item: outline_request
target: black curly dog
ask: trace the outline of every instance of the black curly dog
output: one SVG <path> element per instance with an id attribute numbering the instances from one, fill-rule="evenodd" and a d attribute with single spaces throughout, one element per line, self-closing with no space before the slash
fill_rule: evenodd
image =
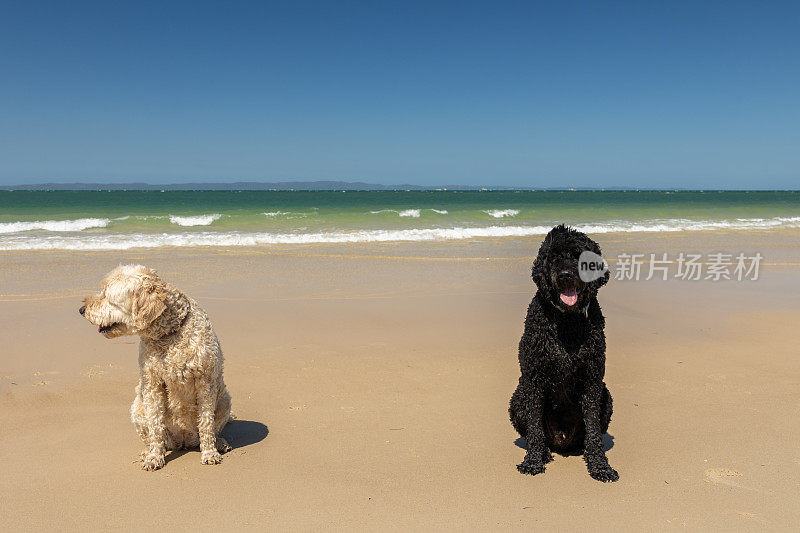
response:
<path id="1" fill-rule="evenodd" d="M 585 249 L 601 255 L 600 247 L 583 233 L 560 224 L 551 230 L 543 241 L 532 267 L 532 277 L 538 289 L 528 308 L 524 332 L 519 345 L 519 359 L 521 374 L 518 386 L 511 399 L 509 413 L 514 429 L 527 441 L 527 454 L 517 468 L 521 473 L 534 475 L 544 471 L 546 463 L 552 461 L 551 450 L 563 454 L 583 453 L 591 478 L 605 482 L 618 480 L 618 474 L 609 464 L 603 448 L 602 435 L 607 431 L 612 413 L 612 398 L 604 382 L 606 345 L 604 331 L 605 321 L 596 297 L 599 288 L 608 281 L 609 275 L 607 271 L 598 279 L 584 284 L 579 275 L 578 258 Z"/>

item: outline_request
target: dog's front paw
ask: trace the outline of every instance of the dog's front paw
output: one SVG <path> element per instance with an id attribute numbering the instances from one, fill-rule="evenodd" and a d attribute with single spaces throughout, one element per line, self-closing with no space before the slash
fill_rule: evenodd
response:
<path id="1" fill-rule="evenodd" d="M 616 470 L 609 465 L 605 465 L 600 467 L 590 469 L 589 472 L 590 475 L 593 479 L 604 482 L 614 482 L 619 479 L 619 475 Z"/>
<path id="2" fill-rule="evenodd" d="M 545 471 L 544 463 L 543 465 L 542 462 L 538 462 L 527 458 L 517 466 L 517 470 L 522 474 L 535 475 Z"/>
<path id="3" fill-rule="evenodd" d="M 165 458 L 164 454 L 150 453 L 143 455 L 142 462 L 142 468 L 147 471 L 153 471 L 157 470 L 161 468 L 165 465 Z"/>
<path id="4" fill-rule="evenodd" d="M 216 450 L 209 451 L 205 451 L 201 452 L 201 463 L 208 465 L 218 464 L 222 462 L 222 457 L 220 453 Z"/>

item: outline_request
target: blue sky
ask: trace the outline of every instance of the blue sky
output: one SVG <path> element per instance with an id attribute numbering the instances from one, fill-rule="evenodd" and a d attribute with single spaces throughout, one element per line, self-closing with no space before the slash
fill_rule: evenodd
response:
<path id="1" fill-rule="evenodd" d="M 603 187 L 800 188 L 800 4 L 793 2 L 281 2 L 30 2 L 2 2 L 0 29 L 0 184 L 54 181 L 143 181 L 154 183 L 197 181 L 356 180 L 385 183 Z"/>

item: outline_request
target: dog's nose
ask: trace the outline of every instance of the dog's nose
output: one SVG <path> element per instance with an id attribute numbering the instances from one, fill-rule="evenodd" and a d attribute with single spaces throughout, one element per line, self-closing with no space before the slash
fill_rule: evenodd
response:
<path id="1" fill-rule="evenodd" d="M 81 306 L 79 309 L 79 313 L 82 315 L 84 315 L 86 308 L 85 306 Z"/>

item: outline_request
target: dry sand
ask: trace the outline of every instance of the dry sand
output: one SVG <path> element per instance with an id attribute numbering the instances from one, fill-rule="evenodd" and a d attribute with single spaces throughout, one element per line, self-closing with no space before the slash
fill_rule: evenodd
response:
<path id="1" fill-rule="evenodd" d="M 760 251 L 766 257 L 759 282 L 613 281 L 599 294 L 607 319 L 608 357 L 606 378 L 616 407 L 606 442 L 610 461 L 622 478 L 615 485 L 592 481 L 580 457 L 557 457 L 542 476 L 522 476 L 514 468 L 525 454 L 507 417 L 508 400 L 518 378 L 517 347 L 526 308 L 533 292 L 528 270 L 540 238 L 429 244 L 353 245 L 220 250 L 198 249 L 90 253 L 62 252 L 0 254 L 0 462 L 0 525 L 5 530 L 142 528 L 213 529 L 455 529 L 506 530 L 522 528 L 628 530 L 686 528 L 693 530 L 790 529 L 797 528 L 800 430 L 798 271 L 800 267 L 800 233 L 598 235 L 609 258 L 621 252 Z M 239 420 L 225 430 L 235 448 L 219 466 L 201 466 L 198 451 L 169 454 L 166 468 L 150 474 L 137 466 L 140 444 L 127 415 L 137 377 L 135 337 L 107 340 L 76 313 L 81 299 L 96 289 L 103 274 L 121 261 L 146 263 L 200 302 L 212 318 L 226 356 L 225 376 Z"/>

